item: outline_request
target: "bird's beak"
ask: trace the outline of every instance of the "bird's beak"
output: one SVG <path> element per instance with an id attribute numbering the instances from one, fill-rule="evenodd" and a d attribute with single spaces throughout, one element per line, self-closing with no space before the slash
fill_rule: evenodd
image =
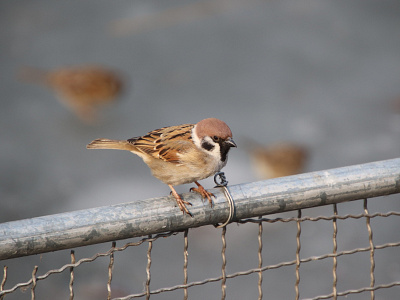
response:
<path id="1" fill-rule="evenodd" d="M 225 142 L 228 146 L 233 147 L 237 147 L 236 143 L 234 142 L 232 138 L 228 138 Z"/>

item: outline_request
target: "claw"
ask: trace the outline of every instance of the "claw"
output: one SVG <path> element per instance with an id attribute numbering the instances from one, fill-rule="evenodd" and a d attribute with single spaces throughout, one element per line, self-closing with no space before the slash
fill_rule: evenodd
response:
<path id="1" fill-rule="evenodd" d="M 204 187 L 196 181 L 195 180 L 195 184 L 199 187 L 197 188 L 190 188 L 190 191 L 193 191 L 199 193 L 202 197 L 203 201 L 206 197 L 208 199 L 208 203 L 209 201 L 211 207 L 213 207 L 213 205 L 211 197 L 215 197 L 215 195 L 208 191 L 204 189 Z"/>

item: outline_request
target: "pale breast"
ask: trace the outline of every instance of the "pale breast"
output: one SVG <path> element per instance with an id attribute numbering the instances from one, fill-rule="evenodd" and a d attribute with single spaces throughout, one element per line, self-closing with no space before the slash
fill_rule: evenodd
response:
<path id="1" fill-rule="evenodd" d="M 180 163 L 177 164 L 168 162 L 158 159 L 143 159 L 148 165 L 154 177 L 167 184 L 174 185 L 178 185 L 192 182 L 204 179 L 213 175 L 224 167 L 226 163 L 216 160 L 213 156 L 197 151 L 193 151 L 180 156 Z"/>

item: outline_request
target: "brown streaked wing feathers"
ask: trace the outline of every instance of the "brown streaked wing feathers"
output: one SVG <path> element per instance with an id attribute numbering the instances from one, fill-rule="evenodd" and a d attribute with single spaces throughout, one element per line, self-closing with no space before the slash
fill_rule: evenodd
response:
<path id="1" fill-rule="evenodd" d="M 138 150 L 148 154 L 156 158 L 162 159 L 169 162 L 175 163 L 179 163 L 179 154 L 187 151 L 188 147 L 192 146 L 186 141 L 191 140 L 191 131 L 195 124 L 183 124 L 185 125 L 172 126 L 154 130 L 143 136 L 129 139 L 128 142 L 134 145 Z"/>

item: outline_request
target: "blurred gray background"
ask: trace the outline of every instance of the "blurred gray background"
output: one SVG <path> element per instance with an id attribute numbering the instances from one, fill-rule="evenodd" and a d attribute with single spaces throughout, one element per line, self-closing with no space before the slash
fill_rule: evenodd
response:
<path id="1" fill-rule="evenodd" d="M 310 150 L 307 172 L 398 157 L 400 146 L 400 117 L 398 103 L 400 95 L 400 2 L 395 0 L 338 0 L 334 1 L 300 0 L 246 1 L 242 0 L 152 1 L 28 1 L 2 1 L 0 5 L 1 92 L 0 111 L 0 223 L 15 220 L 161 196 L 169 193 L 168 187 L 155 179 L 141 159 L 127 152 L 86 150 L 85 145 L 96 137 L 126 139 L 163 126 L 197 122 L 206 117 L 219 117 L 231 127 L 238 148 L 231 151 L 228 165 L 224 170 L 231 185 L 256 180 L 246 149 L 246 137 L 267 144 L 280 141 L 298 142 Z M 89 63 L 101 65 L 122 72 L 125 85 L 124 93 L 113 106 L 103 110 L 101 122 L 96 125 L 83 124 L 57 101 L 53 91 L 18 80 L 18 72 L 24 65 L 49 69 Z M 220 231 L 210 227 L 190 231 L 190 256 L 189 281 L 220 275 Z M 257 225 L 228 226 L 228 273 L 257 267 Z M 154 254 L 154 288 L 181 283 L 183 241 L 180 236 L 160 241 Z M 114 281 L 123 294 L 143 290 L 146 259 L 145 246 L 117 256 Z M 296 224 L 266 224 L 264 261 L 269 264 L 294 259 Z M 39 272 L 69 262 L 68 251 L 7 262 L 10 267 L 10 283 L 27 280 L 34 265 L 40 263 Z M 303 231 L 306 246 L 302 250 L 303 257 L 331 252 L 332 223 L 308 223 Z M 266 299 L 294 298 L 294 267 L 265 274 Z M 88 266 L 81 269 L 81 279 L 91 275 L 91 285 L 77 283 L 77 299 L 99 299 L 104 296 L 107 261 L 95 272 Z M 369 285 L 368 259 L 351 269 L 351 262 L 339 264 L 341 290 Z M 228 299 L 255 299 L 257 295 L 257 275 L 228 281 Z M 323 274 L 315 273 L 311 281 L 303 280 L 301 297 L 311 297 L 321 293 L 329 293 L 331 288 L 331 264 L 326 264 Z M 51 299 L 53 294 L 68 296 L 68 273 L 59 282 L 41 283 L 41 299 Z M 400 280 L 399 260 L 394 262 L 382 259 L 380 282 Z M 197 287 L 189 290 L 190 299 L 220 299 L 220 283 L 208 288 Z M 368 240 L 356 245 L 355 234 L 343 225 L 343 249 L 365 246 Z M 389 240 L 398 237 L 398 223 L 383 223 L 377 230 Z M 375 211 L 400 209 L 398 200 L 381 207 L 377 201 L 370 204 Z M 362 212 L 362 204 L 339 205 L 339 213 Z M 154 299 L 181 299 L 182 291 L 167 293 Z M 377 295 L 377 299 L 393 299 L 399 289 Z M 77 249 L 78 256 L 91 255 L 100 249 Z M 321 272 L 321 264 L 306 268 L 302 272 Z M 333 214 L 330 208 L 317 210 L 316 214 Z M 203 181 L 205 188 L 213 186 L 212 179 Z M 177 188 L 178 192 L 187 192 L 190 185 Z M 366 299 L 364 295 L 353 295 L 351 299 Z M 255 254 L 250 258 L 243 254 L 251 250 Z M 356 231 L 356 221 L 347 222 Z M 17 297 L 31 298 L 28 292 Z M 96 296 L 99 289 L 103 296 Z M 359 225 L 364 231 L 365 223 Z"/>

